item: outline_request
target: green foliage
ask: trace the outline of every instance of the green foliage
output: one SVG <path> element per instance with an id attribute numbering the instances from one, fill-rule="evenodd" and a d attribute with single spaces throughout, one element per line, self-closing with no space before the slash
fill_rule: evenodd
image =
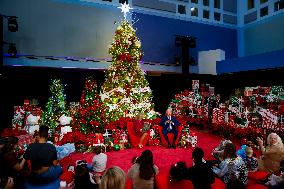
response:
<path id="1" fill-rule="evenodd" d="M 64 87 L 60 79 L 54 79 L 51 81 L 50 88 L 50 94 L 51 96 L 49 98 L 44 111 L 42 114 L 42 123 L 52 129 L 55 129 L 57 126 L 59 121 L 58 120 L 63 114 L 67 115 L 66 106 L 66 100 L 65 102 L 66 97 L 64 93 Z"/>
<path id="2" fill-rule="evenodd" d="M 124 20 L 115 32 L 114 40 L 108 52 L 112 55 L 112 63 L 106 73 L 106 80 L 102 87 L 101 96 L 105 113 L 106 122 L 116 121 L 122 117 L 136 117 L 139 113 L 149 117 L 149 113 L 153 109 L 152 98 L 152 92 L 149 86 L 149 84 L 145 77 L 145 73 L 141 69 L 139 63 L 142 56 L 141 44 L 133 28 L 130 23 Z"/>
<path id="3" fill-rule="evenodd" d="M 86 134 L 89 133 L 101 133 L 104 131 L 103 122 L 104 120 L 103 115 L 103 111 L 101 107 L 102 106 L 101 101 L 98 94 L 98 90 L 96 80 L 92 77 L 87 77 L 85 81 L 85 87 L 82 93 L 80 103 L 80 107 L 78 111 L 75 115 L 75 119 L 74 123 L 75 127 L 79 129 L 82 132 Z"/>

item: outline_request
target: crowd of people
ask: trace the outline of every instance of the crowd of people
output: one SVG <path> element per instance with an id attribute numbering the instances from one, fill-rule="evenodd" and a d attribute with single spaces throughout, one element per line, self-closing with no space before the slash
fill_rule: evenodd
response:
<path id="1" fill-rule="evenodd" d="M 169 188 L 180 188 L 211 189 L 216 177 L 220 178 L 224 183 L 228 189 L 239 188 L 245 188 L 248 182 L 248 175 L 257 171 L 264 171 L 268 172 L 269 177 L 262 181 L 264 185 L 273 189 L 284 188 L 284 147 L 281 138 L 275 133 L 271 133 L 267 138 L 266 146 L 262 138 L 257 138 L 258 143 L 261 156 L 257 159 L 254 154 L 253 149 L 249 143 L 243 145 L 241 149 L 237 150 L 235 145 L 230 139 L 230 135 L 225 133 L 218 146 L 212 150 L 212 159 L 206 161 L 203 149 L 196 147 L 192 153 L 192 159 L 193 165 L 188 168 L 185 162 L 178 162 L 170 168 L 169 172 L 168 183 Z M 67 188 L 67 185 L 62 186 L 60 182 L 60 176 L 62 173 L 62 169 L 58 162 L 57 154 L 55 146 L 47 141 L 49 129 L 47 126 L 41 126 L 38 133 L 34 134 L 34 141 L 28 147 L 22 157 L 17 157 L 15 151 L 18 141 L 16 137 L 1 138 L 0 143 L 0 162 L 1 166 L 0 177 L 0 188 L 7 189 L 20 188 L 32 189 L 43 188 Z M 96 147 L 94 156 L 92 160 L 92 165 L 83 160 L 76 161 L 76 166 L 69 170 L 74 173 L 74 181 L 70 187 L 77 189 L 124 189 L 126 186 L 126 181 L 131 179 L 132 189 L 152 189 L 157 188 L 157 178 L 159 175 L 159 169 L 154 163 L 153 158 L 153 154 L 150 150 L 146 150 L 138 157 L 133 158 L 132 165 L 127 173 L 117 166 L 107 168 L 107 156 L 100 147 Z M 180 123 L 171 116 L 171 112 L 167 111 L 166 116 L 162 119 L 161 124 L 164 128 L 164 137 L 169 133 L 177 134 L 175 128 Z M 172 142 L 167 139 L 169 148 L 175 148 L 175 144 L 176 136 Z M 141 137 L 148 132 L 139 130 Z"/>

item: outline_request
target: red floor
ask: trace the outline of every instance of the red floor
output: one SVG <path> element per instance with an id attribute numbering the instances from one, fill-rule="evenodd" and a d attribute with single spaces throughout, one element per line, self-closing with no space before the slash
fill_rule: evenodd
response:
<path id="1" fill-rule="evenodd" d="M 189 167 L 192 165 L 192 160 L 191 155 L 193 148 L 189 148 L 185 149 L 181 148 L 173 149 L 168 149 L 164 147 L 160 146 L 159 147 L 155 146 L 147 146 L 142 149 L 130 149 L 117 151 L 107 152 L 108 158 L 108 162 L 107 167 L 115 165 L 120 167 L 127 172 L 127 171 L 131 166 L 131 161 L 134 156 L 139 156 L 143 150 L 148 149 L 152 151 L 154 156 L 154 161 L 161 171 L 163 170 L 165 171 L 169 170 L 170 166 L 174 164 L 179 161 L 185 161 Z M 211 154 L 212 149 L 218 144 L 221 139 L 220 137 L 210 134 L 198 131 L 194 131 L 198 138 L 198 147 L 200 147 L 204 150 L 205 154 L 205 159 L 212 159 Z M 65 170 L 69 163 L 75 164 L 76 160 L 80 160 L 84 159 L 91 164 L 92 158 L 95 155 L 92 153 L 74 153 L 69 156 L 65 158 L 61 161 L 61 164 Z"/>
<path id="2" fill-rule="evenodd" d="M 115 165 L 121 167 L 127 174 L 127 170 L 131 167 L 131 161 L 134 156 L 139 156 L 143 150 L 148 149 L 152 151 L 154 155 L 154 163 L 158 166 L 160 171 L 159 178 L 162 181 L 164 181 L 168 174 L 170 166 L 174 164 L 179 161 L 185 161 L 189 167 L 192 165 L 192 160 L 191 155 L 194 148 L 183 149 L 185 148 L 170 149 L 160 146 L 148 146 L 141 149 L 130 149 L 117 151 L 107 152 L 108 160 L 107 167 L 113 166 Z M 205 154 L 205 159 L 212 159 L 211 153 L 213 148 L 219 144 L 221 137 L 200 131 L 193 130 L 198 138 L 198 147 L 200 147 L 204 150 Z M 76 160 L 85 160 L 90 164 L 94 155 L 93 153 L 74 153 L 69 156 L 61 160 L 60 163 L 65 171 L 69 163 L 76 165 L 75 164 Z M 265 189 L 266 187 L 259 185 L 255 184 L 255 180 L 250 180 L 248 186 L 249 189 Z M 218 179 L 216 179 L 214 184 L 211 186 L 215 189 L 225 189 L 224 184 Z M 128 183 L 130 186 L 125 188 L 131 188 L 131 183 Z M 165 188 L 165 186 L 160 186 L 160 188 Z M 160 184 L 164 184 L 164 182 L 159 182 Z M 237 150 L 239 146 L 237 143 Z"/>

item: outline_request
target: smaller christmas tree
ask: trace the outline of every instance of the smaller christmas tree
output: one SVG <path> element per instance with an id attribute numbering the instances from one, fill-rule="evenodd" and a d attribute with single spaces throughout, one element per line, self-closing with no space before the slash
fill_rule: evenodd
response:
<path id="1" fill-rule="evenodd" d="M 59 121 L 58 120 L 63 114 L 67 115 L 66 106 L 66 100 L 65 102 L 66 97 L 64 93 L 64 87 L 60 79 L 54 79 L 51 81 L 50 88 L 51 97 L 49 98 L 44 111 L 42 114 L 42 120 L 43 124 L 47 126 L 52 129 L 55 129 L 57 126 Z"/>
<path id="2" fill-rule="evenodd" d="M 87 77 L 85 83 L 85 87 L 82 93 L 80 102 L 80 106 L 79 110 L 75 115 L 75 120 L 74 124 L 76 128 L 77 128 L 82 132 L 86 134 L 89 133 L 101 133 L 104 131 L 103 124 L 103 115 L 101 107 L 101 102 L 100 98 L 98 94 L 98 90 L 96 80 L 92 77 Z"/>

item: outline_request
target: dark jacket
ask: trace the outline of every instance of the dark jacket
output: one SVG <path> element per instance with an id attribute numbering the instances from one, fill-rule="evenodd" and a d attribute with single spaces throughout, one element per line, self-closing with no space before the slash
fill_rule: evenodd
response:
<path id="1" fill-rule="evenodd" d="M 194 186 L 194 189 L 211 189 L 211 184 L 214 183 L 215 179 L 214 173 L 213 172 L 209 164 L 201 162 L 196 164 L 192 167 L 188 169 L 188 171 L 187 175 L 189 180 L 191 180 Z"/>
<path id="2" fill-rule="evenodd" d="M 169 125 L 170 127 L 169 123 L 165 123 L 169 120 L 167 116 L 165 116 L 161 118 L 160 124 L 163 128 L 164 129 L 168 129 Z M 173 116 L 171 116 L 171 121 L 174 123 L 171 125 L 173 128 L 179 126 L 180 124 L 177 119 Z"/>

